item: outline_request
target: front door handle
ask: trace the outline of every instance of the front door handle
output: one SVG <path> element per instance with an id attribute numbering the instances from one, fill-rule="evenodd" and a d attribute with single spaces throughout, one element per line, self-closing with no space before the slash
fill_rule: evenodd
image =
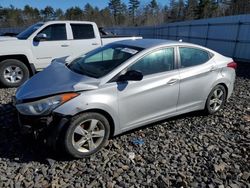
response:
<path id="1" fill-rule="evenodd" d="M 92 45 L 99 45 L 99 43 L 92 43 Z"/>
<path id="2" fill-rule="evenodd" d="M 61 47 L 68 47 L 70 45 L 64 44 L 62 44 Z"/>
<path id="3" fill-rule="evenodd" d="M 178 81 L 178 79 L 172 79 L 168 81 L 167 84 L 169 85 L 173 85 L 177 83 Z"/>

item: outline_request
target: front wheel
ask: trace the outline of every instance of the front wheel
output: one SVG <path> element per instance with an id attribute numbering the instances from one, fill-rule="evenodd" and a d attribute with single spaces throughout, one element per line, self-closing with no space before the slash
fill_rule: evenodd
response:
<path id="1" fill-rule="evenodd" d="M 97 152 L 105 145 L 108 140 L 110 132 L 110 126 L 108 120 L 102 115 L 98 113 L 94 113 L 90 112 L 89 113 L 85 113 L 78 115 L 72 119 L 66 130 L 65 135 L 64 142 L 64 146 L 67 153 L 76 158 L 80 158 L 87 157 Z"/>
<path id="2" fill-rule="evenodd" d="M 218 85 L 213 88 L 208 97 L 206 102 L 205 111 L 206 112 L 209 114 L 213 114 L 220 110 L 224 105 L 225 104 L 227 95 L 225 87 L 221 85 Z"/>
<path id="3" fill-rule="evenodd" d="M 29 71 L 26 65 L 22 62 L 18 60 L 14 59 L 8 59 L 1 62 L 0 63 L 0 84 L 4 86 L 5 87 L 17 87 L 24 83 L 29 77 Z"/>

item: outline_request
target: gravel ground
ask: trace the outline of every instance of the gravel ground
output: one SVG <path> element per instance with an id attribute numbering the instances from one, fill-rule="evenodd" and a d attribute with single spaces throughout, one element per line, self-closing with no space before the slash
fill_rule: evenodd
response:
<path id="1" fill-rule="evenodd" d="M 118 187 L 207 187 L 211 188 L 216 187 L 222 188 L 227 187 L 235 188 L 240 187 L 250 187 L 250 65 L 240 63 L 237 73 L 237 79 L 235 85 L 235 90 L 230 100 L 223 109 L 215 115 L 203 116 L 199 113 L 191 113 L 145 127 L 114 138 L 109 143 L 105 149 L 88 159 L 74 160 L 65 159 L 58 154 L 56 155 L 40 144 L 22 138 L 16 128 L 17 125 L 15 113 L 10 103 L 11 97 L 14 93 L 16 89 L 0 89 L 0 187 Z M 132 142 L 135 139 L 139 139 L 139 143 Z"/>

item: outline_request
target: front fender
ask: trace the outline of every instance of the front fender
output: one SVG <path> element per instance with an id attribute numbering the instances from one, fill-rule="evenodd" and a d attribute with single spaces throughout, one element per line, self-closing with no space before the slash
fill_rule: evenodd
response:
<path id="1" fill-rule="evenodd" d="M 55 109 L 54 112 L 62 114 L 66 116 L 74 116 L 80 113 L 84 113 L 85 111 L 94 110 L 99 110 L 104 111 L 110 115 L 113 120 L 114 124 L 114 135 L 115 135 L 119 134 L 120 127 L 118 115 L 118 109 L 116 99 L 113 99 L 112 96 L 104 96 L 100 97 L 94 96 L 89 97 L 83 94 L 81 94 L 81 95 L 69 101 Z"/>
<path id="2" fill-rule="evenodd" d="M 35 63 L 35 59 L 31 50 L 30 47 L 29 41 L 25 40 L 13 40 L 9 41 L 4 41 L 0 42 L 0 56 L 12 56 L 21 55 L 26 56 L 27 60 L 28 58 L 29 63 Z"/>

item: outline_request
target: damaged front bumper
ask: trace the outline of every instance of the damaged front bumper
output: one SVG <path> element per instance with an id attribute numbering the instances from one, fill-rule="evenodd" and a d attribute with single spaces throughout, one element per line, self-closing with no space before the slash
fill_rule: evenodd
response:
<path id="1" fill-rule="evenodd" d="M 52 115 L 48 116 L 31 116 L 23 115 L 19 113 L 18 116 L 18 121 L 21 133 L 25 135 L 30 134 L 37 140 L 41 140 L 46 144 L 50 146 L 55 149 L 59 139 L 62 134 L 64 126 L 69 122 L 70 117 L 66 117 L 60 114 L 54 113 Z"/>

